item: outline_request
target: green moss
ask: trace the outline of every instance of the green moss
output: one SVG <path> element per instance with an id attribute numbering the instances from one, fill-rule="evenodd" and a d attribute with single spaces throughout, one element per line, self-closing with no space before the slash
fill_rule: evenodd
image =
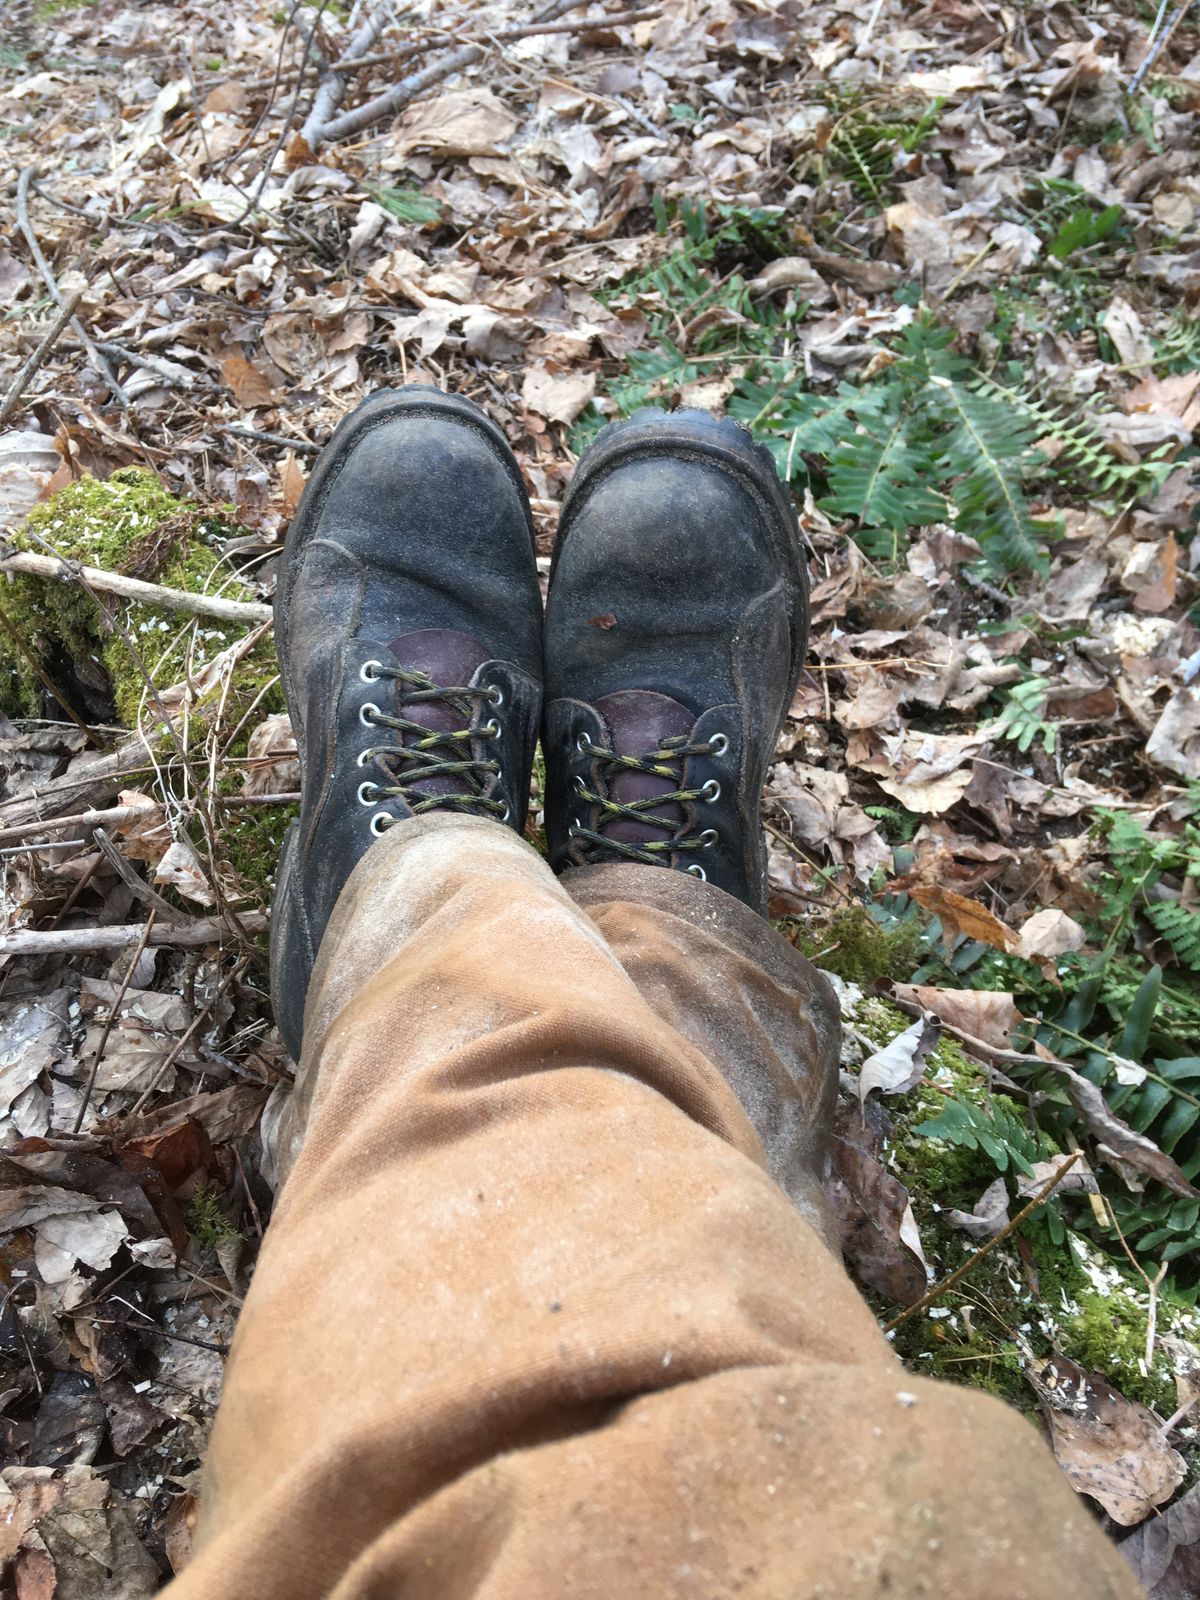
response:
<path id="1" fill-rule="evenodd" d="M 194 685 L 204 666 L 246 634 L 244 626 L 187 616 L 106 596 L 101 603 L 79 585 L 21 575 L 0 596 L 9 619 L 55 679 L 69 671 L 73 682 L 110 695 L 120 722 L 131 729 L 141 724 L 165 756 L 175 750 L 160 726 L 147 678 L 158 692 L 189 678 Z M 221 544 L 239 530 L 219 512 L 208 512 L 173 495 L 152 472 L 126 467 L 102 482 L 86 477 L 64 488 L 30 515 L 14 544 L 109 570 L 124 571 L 174 589 L 245 599 L 253 597 L 221 560 Z M 237 664 L 226 692 L 219 682 L 197 696 L 177 735 L 187 753 L 206 758 L 212 741 L 220 751 L 246 717 L 225 755 L 244 756 L 250 732 L 263 718 L 284 708 L 273 644 L 267 636 Z M 226 873 L 248 894 L 270 895 L 288 813 L 275 808 L 230 809 L 221 813 L 217 844 Z M 5 636 L 0 636 L 0 705 L 11 716 L 41 715 L 44 691 L 28 662 Z M 241 792 L 241 769 L 234 763 L 221 778 L 221 792 Z M 202 830 L 194 823 L 192 841 L 203 850 Z M 180 797 L 195 792 L 178 783 Z"/>
<path id="2" fill-rule="evenodd" d="M 889 929 L 877 922 L 864 907 L 855 906 L 842 909 L 829 916 L 803 920 L 784 919 L 784 931 L 796 948 L 826 970 L 847 981 L 865 985 L 886 981 L 907 981 L 917 964 L 920 932 L 916 926 L 905 924 Z"/>

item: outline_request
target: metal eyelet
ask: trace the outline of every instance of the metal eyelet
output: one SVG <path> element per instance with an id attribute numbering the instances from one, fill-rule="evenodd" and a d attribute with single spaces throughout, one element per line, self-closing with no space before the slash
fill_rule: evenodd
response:
<path id="1" fill-rule="evenodd" d="M 498 685 L 492 685 L 486 691 L 486 697 L 491 705 L 498 710 L 504 704 L 505 696 L 502 688 Z"/>
<path id="2" fill-rule="evenodd" d="M 717 830 L 709 828 L 704 830 L 699 836 L 699 843 L 702 848 L 710 848 L 718 842 L 719 835 Z"/>
<path id="3" fill-rule="evenodd" d="M 375 726 L 375 717 L 380 716 L 380 708 L 373 703 L 369 702 L 360 707 L 359 715 L 359 719 L 362 724 L 366 726 Z M 368 713 L 374 713 L 374 717 L 368 716 Z"/>
<path id="4" fill-rule="evenodd" d="M 576 775 L 574 782 L 574 787 L 577 793 L 582 794 L 587 793 L 587 784 L 585 779 L 580 775 Z"/>
<path id="5" fill-rule="evenodd" d="M 503 811 L 500 816 L 500 822 L 503 824 L 510 822 L 512 815 L 511 807 L 505 802 Z"/>
<path id="6" fill-rule="evenodd" d="M 498 788 L 503 786 L 504 780 L 504 775 L 502 767 L 498 767 L 494 777 L 494 786 Z"/>
<path id="7" fill-rule="evenodd" d="M 697 863 L 692 863 L 685 869 L 688 873 L 697 877 L 703 881 L 707 881 L 707 875 L 702 866 Z"/>
<path id="8" fill-rule="evenodd" d="M 482 727 L 480 731 L 481 735 L 494 738 L 500 736 L 501 728 L 497 718 L 491 718 Z"/>
<path id="9" fill-rule="evenodd" d="M 377 812 L 370 820 L 370 830 L 373 836 L 380 837 L 392 824 L 394 819 L 387 812 Z"/>
<path id="10" fill-rule="evenodd" d="M 365 782 L 358 787 L 357 797 L 360 804 L 364 806 L 371 806 L 377 803 L 380 796 L 378 786 L 369 782 Z"/>
<path id="11" fill-rule="evenodd" d="M 359 675 L 361 680 L 365 682 L 373 682 L 378 681 L 383 667 L 383 663 L 372 658 L 361 665 Z M 371 668 L 381 669 L 378 671 L 370 671 Z"/>
<path id="12" fill-rule="evenodd" d="M 710 750 L 713 756 L 720 757 L 725 755 L 729 747 L 728 737 L 721 732 L 713 735 L 709 741 Z"/>
<path id="13" fill-rule="evenodd" d="M 708 803 L 715 803 L 721 796 L 721 786 L 716 778 L 707 780 L 701 788 L 700 793 L 704 801 Z"/>
<path id="14" fill-rule="evenodd" d="M 574 838 L 579 834 L 581 830 L 578 824 L 573 823 L 568 826 L 567 832 L 569 837 Z"/>
<path id="15" fill-rule="evenodd" d="M 370 748 L 361 752 L 356 759 L 356 765 L 360 768 L 366 766 L 371 759 L 373 753 Z"/>
<path id="16" fill-rule="evenodd" d="M 582 733 L 577 736 L 575 743 L 578 753 L 587 755 L 590 748 L 590 741 L 587 735 Z"/>

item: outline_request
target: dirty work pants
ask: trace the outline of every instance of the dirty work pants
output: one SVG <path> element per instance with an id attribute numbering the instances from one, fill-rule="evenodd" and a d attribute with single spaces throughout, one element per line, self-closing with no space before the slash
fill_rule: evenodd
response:
<path id="1" fill-rule="evenodd" d="M 900 1366 L 827 1241 L 813 1175 L 814 1125 L 832 1092 L 838 1028 L 827 987 L 785 942 L 738 902 L 692 877 L 633 865 L 587 867 L 557 880 L 524 842 L 492 822 L 438 815 L 392 828 L 358 865 L 327 929 L 307 1004 L 305 1049 L 283 1165 L 290 1166 L 237 1332 L 206 1471 L 196 1555 L 171 1590 L 172 1600 L 466 1600 L 680 1600 L 945 1597 L 949 1600 L 1098 1600 L 1141 1593 L 1024 1419 L 987 1397 L 911 1376 Z"/>

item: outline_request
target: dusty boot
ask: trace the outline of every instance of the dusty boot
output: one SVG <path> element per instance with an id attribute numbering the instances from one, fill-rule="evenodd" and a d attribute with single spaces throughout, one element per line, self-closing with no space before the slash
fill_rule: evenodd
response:
<path id="1" fill-rule="evenodd" d="M 302 810 L 283 847 L 271 925 L 271 980 L 276 1019 L 289 1052 L 299 1059 L 305 998 L 315 957 L 332 907 L 357 861 L 380 833 L 401 820 L 432 810 L 463 811 L 523 829 L 541 704 L 541 610 L 529 508 L 518 467 L 500 430 L 469 401 L 430 388 L 413 386 L 374 395 L 342 422 L 315 469 L 287 536 L 275 600 L 276 645 L 302 769 Z"/>
<path id="2" fill-rule="evenodd" d="M 803 661 L 807 638 L 807 581 L 795 512 L 767 451 L 736 424 L 698 411 L 646 411 L 604 429 L 580 462 L 564 506 L 554 556 L 546 621 L 546 823 L 555 870 L 602 861 L 631 861 L 686 870 L 765 912 L 766 860 L 760 821 L 760 791 Z"/>

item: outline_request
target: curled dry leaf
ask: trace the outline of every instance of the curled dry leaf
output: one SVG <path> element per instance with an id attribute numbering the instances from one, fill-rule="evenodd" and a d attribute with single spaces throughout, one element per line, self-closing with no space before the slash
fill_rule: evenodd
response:
<path id="1" fill-rule="evenodd" d="M 884 1047 L 867 1058 L 861 1068 L 858 1087 L 860 1103 L 874 1090 L 887 1094 L 902 1094 L 913 1088 L 924 1076 L 927 1058 L 937 1044 L 941 1030 L 933 1016 L 923 1016 Z"/>
<path id="2" fill-rule="evenodd" d="M 841 1107 L 831 1146 L 832 1168 L 826 1190 L 839 1225 L 845 1261 L 864 1284 L 899 1304 L 912 1305 L 926 1292 L 929 1275 L 907 1189 L 885 1169 L 878 1156 L 878 1139 L 865 1123 L 856 1107 Z"/>
<path id="3" fill-rule="evenodd" d="M 552 422 L 573 423 L 593 397 L 596 387 L 596 374 L 590 371 L 579 371 L 555 373 L 544 365 L 527 368 L 522 387 L 522 399 L 528 408 Z"/>
<path id="4" fill-rule="evenodd" d="M 147 1600 L 160 1587 L 156 1563 L 138 1541 L 135 1521 L 129 1505 L 107 1481 L 85 1464 L 62 1467 L 10 1467 L 0 1472 L 0 1565 L 14 1574 L 16 1594 L 65 1600 L 94 1600 L 101 1594 L 108 1600 Z"/>
<path id="5" fill-rule="evenodd" d="M 300 774 L 296 740 L 288 714 L 284 712 L 268 716 L 251 733 L 247 746 L 247 758 L 254 763 L 246 769 L 242 792 L 249 795 L 291 793 L 299 788 Z"/>
<path id="6" fill-rule="evenodd" d="M 1021 927 L 1015 953 L 1022 958 L 1051 957 L 1081 949 L 1086 941 L 1085 930 L 1062 910 L 1046 909 L 1032 915 Z"/>
<path id="7" fill-rule="evenodd" d="M 1144 1405 L 1126 1399 L 1099 1374 L 1088 1372 L 1061 1355 L 1026 1371 L 1045 1415 L 1056 1460 L 1078 1493 L 1093 1497 L 1116 1522 L 1128 1527 L 1145 1519 L 1174 1492 L 1186 1474 L 1184 1458 L 1166 1443 L 1160 1419 Z"/>
<path id="8" fill-rule="evenodd" d="M 965 1232 L 974 1239 L 982 1240 L 994 1237 L 1008 1222 L 1008 1195 L 1006 1182 L 1003 1177 L 998 1177 L 986 1189 L 969 1213 L 953 1208 L 944 1211 L 945 1220 L 951 1225 Z"/>
<path id="9" fill-rule="evenodd" d="M 933 885 L 922 885 L 910 889 L 911 896 L 927 910 L 940 918 L 946 934 L 952 937 L 960 934 L 1006 952 L 1016 948 L 1017 938 L 1009 928 L 978 902 L 956 892 Z"/>
<path id="10" fill-rule="evenodd" d="M 893 992 L 897 999 L 931 1012 L 947 1025 L 999 1049 L 1011 1048 L 1014 1030 L 1023 1020 L 1011 993 L 992 991 L 966 991 L 946 990 L 926 985 L 897 984 L 893 984 Z"/>

